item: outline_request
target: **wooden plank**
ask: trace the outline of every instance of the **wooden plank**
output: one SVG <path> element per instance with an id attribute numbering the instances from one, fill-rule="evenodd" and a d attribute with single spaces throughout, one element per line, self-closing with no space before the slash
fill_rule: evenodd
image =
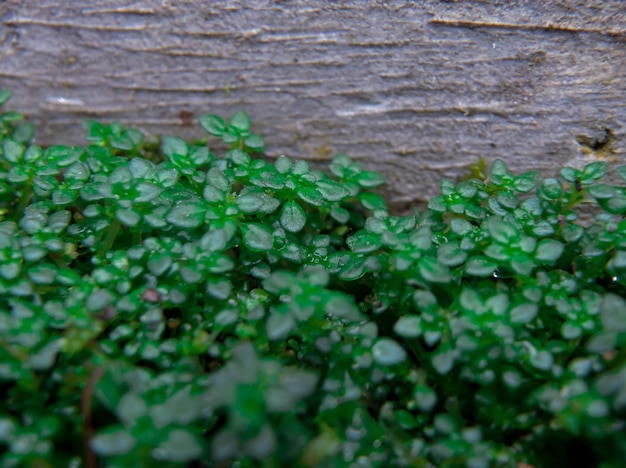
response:
<path id="1" fill-rule="evenodd" d="M 226 116 L 240 108 L 250 112 L 257 130 L 266 136 L 268 152 L 323 162 L 338 152 L 346 152 L 387 175 L 389 193 L 399 208 L 434 195 L 441 175 L 456 177 L 481 156 L 491 160 L 500 157 L 517 170 L 536 168 L 551 170 L 563 164 L 580 165 L 597 157 L 626 163 L 626 12 L 622 1 L 399 1 L 285 1 L 253 0 L 248 2 L 81 0 L 57 3 L 51 0 L 10 0 L 0 3 L 0 85 L 15 93 L 10 105 L 26 113 L 38 125 L 41 144 L 81 142 L 83 133 L 79 123 L 85 118 L 122 121 L 151 133 L 201 136 L 199 126 L 189 126 L 189 117 L 212 111 Z"/>

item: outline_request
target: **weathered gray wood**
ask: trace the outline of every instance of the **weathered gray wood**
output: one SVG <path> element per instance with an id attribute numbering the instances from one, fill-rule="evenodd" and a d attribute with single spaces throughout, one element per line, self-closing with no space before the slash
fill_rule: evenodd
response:
<path id="1" fill-rule="evenodd" d="M 397 207 L 433 195 L 440 175 L 457 176 L 481 155 L 491 160 L 499 156 L 517 170 L 532 168 L 552 169 L 564 163 L 578 165 L 596 157 L 626 162 L 626 8 L 622 1 L 480 1 L 275 1 L 253 0 L 245 2 L 104 0 L 100 1 L 9 0 L 0 3 L 0 85 L 15 92 L 12 106 L 26 113 L 40 127 L 39 143 L 81 142 L 80 122 L 87 117 L 122 121 L 150 132 L 200 136 L 200 127 L 188 127 L 188 116 L 212 111 L 226 116 L 241 107 L 251 114 L 258 130 L 266 136 L 269 152 L 320 161 L 344 151 L 386 174 Z"/>

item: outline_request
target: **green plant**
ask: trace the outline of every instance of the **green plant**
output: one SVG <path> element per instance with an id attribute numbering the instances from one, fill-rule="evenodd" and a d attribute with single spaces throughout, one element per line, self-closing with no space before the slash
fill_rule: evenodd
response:
<path id="1" fill-rule="evenodd" d="M 608 168 L 605 162 L 593 162 L 581 170 L 563 167 L 558 178 L 541 178 L 537 172 L 513 175 L 502 161 L 474 171 L 474 177 L 458 183 L 446 179 L 426 210 L 407 217 L 390 215 L 384 198 L 370 190 L 384 183 L 382 177 L 342 154 L 332 161 L 329 174 L 284 156 L 272 161 L 250 156 L 264 149 L 262 137 L 251 133 L 248 115 L 238 112 L 227 122 L 212 114 L 200 117 L 201 126 L 230 147 L 220 158 L 205 145 L 166 136 L 158 146 L 137 130 L 114 124 L 86 123 L 88 145 L 40 147 L 32 143 L 33 129 L 17 112 L 0 113 L 0 395 L 0 466 L 16 466 L 221 466 L 236 461 L 238 466 L 623 466 L 626 462 L 626 220 L 626 186 L 600 182 Z M 594 208 L 595 218 L 584 228 L 578 217 L 583 205 Z M 6 103 L 10 93 L 0 92 L 0 104 Z M 625 166 L 616 173 L 626 179 Z"/>

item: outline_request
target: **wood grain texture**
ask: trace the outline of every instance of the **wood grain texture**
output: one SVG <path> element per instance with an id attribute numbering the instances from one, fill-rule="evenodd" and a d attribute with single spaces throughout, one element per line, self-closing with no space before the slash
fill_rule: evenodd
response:
<path id="1" fill-rule="evenodd" d="M 188 125 L 188 117 L 211 111 L 225 116 L 244 108 L 252 115 L 256 130 L 266 136 L 269 155 L 286 154 L 315 161 L 325 161 L 338 152 L 345 152 L 387 175 L 390 194 L 398 207 L 436 194 L 439 177 L 459 175 L 481 156 L 491 160 L 500 157 L 517 170 L 536 168 L 551 170 L 562 164 L 580 165 L 595 157 L 626 162 L 626 8 L 621 0 L 505 1 L 302 1 L 106 0 L 100 1 L 0 0 L 0 86 L 14 91 L 11 106 L 24 112 L 39 126 L 38 143 L 82 142 L 82 119 L 120 120 L 151 133 L 201 136 L 200 127 Z"/>

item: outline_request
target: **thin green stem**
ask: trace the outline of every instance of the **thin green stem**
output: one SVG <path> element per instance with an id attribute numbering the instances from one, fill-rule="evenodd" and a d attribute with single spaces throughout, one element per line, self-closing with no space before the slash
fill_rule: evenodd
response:
<path id="1" fill-rule="evenodd" d="M 18 222 L 23 216 L 25 210 L 28 205 L 33 193 L 32 186 L 28 184 L 24 189 L 20 198 L 20 201 L 17 208 L 15 212 L 15 221 Z"/>
<path id="2" fill-rule="evenodd" d="M 69 266 L 61 256 L 55 254 L 51 254 L 50 257 L 57 266 L 62 269 L 69 269 Z"/>
<path id="3" fill-rule="evenodd" d="M 101 248 L 99 252 L 100 256 L 104 257 L 109 250 L 111 250 L 121 226 L 121 222 L 116 218 L 112 222 L 108 229 L 107 234 L 106 232 L 106 237 Z"/>

